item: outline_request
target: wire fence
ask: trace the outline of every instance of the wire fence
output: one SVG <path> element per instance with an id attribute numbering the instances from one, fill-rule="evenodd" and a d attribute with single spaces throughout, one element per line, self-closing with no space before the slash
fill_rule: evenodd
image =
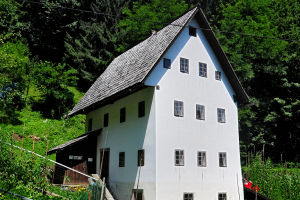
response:
<path id="1" fill-rule="evenodd" d="M 64 164 L 57 162 L 35 152 L 34 151 L 34 141 L 33 145 L 32 151 L 16 145 L 11 141 L 3 140 L 3 135 L 0 136 L 0 150 L 2 154 L 7 156 L 1 156 L 0 161 L 1 168 L 0 169 L 0 178 L 4 180 L 0 180 L 0 196 L 11 196 L 3 199 L 22 199 L 29 200 L 33 197 L 26 196 L 26 190 L 32 189 L 32 191 L 36 191 L 36 195 L 34 199 L 48 199 L 42 196 L 37 198 L 39 194 L 43 195 L 54 196 L 58 199 L 98 200 L 106 200 L 105 193 L 105 184 L 98 177 L 87 174 L 87 171 L 70 167 Z M 22 181 L 24 189 L 22 190 L 18 190 L 20 181 Z M 10 178 L 13 173 L 14 173 L 15 180 Z"/>

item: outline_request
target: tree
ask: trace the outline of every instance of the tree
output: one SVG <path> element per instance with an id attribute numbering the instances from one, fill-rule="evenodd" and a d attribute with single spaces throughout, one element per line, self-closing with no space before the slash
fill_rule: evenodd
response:
<path id="1" fill-rule="evenodd" d="M 288 150 L 278 143 L 284 142 L 285 146 L 291 142 L 286 138 L 293 137 L 293 144 L 299 143 L 299 138 L 296 127 L 299 127 L 299 122 L 294 118 L 298 116 L 299 109 L 298 105 L 299 97 L 299 81 L 294 78 L 295 74 L 299 75 L 299 66 L 294 64 L 299 62 L 299 45 L 298 51 L 295 43 L 291 44 L 290 42 L 274 38 L 291 38 L 299 40 L 299 28 L 297 32 L 297 26 L 299 15 L 296 10 L 300 6 L 294 1 L 285 4 L 272 0 L 248 0 L 246 1 L 236 0 L 229 3 L 225 3 L 221 5 L 221 10 L 222 18 L 219 22 L 219 28 L 222 32 L 218 33 L 218 37 L 225 51 L 229 57 L 239 77 L 251 98 L 251 106 L 240 109 L 240 123 L 241 135 L 247 145 L 253 149 L 262 150 L 265 146 L 268 154 L 277 159 L 281 156 L 279 152 L 286 155 L 286 159 L 291 160 L 296 154 L 296 150 L 294 145 Z M 295 31 L 291 36 L 287 30 Z M 283 23 L 285 29 L 277 25 Z M 281 16 L 285 15 L 285 19 Z"/>

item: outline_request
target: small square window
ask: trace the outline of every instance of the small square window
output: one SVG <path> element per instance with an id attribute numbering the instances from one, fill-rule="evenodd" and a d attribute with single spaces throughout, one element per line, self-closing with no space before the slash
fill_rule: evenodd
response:
<path id="1" fill-rule="evenodd" d="M 121 108 L 120 111 L 120 123 L 125 122 L 126 116 L 126 109 L 125 108 Z"/>
<path id="2" fill-rule="evenodd" d="M 176 101 L 175 99 L 174 104 L 174 116 L 181 117 L 183 117 L 184 113 L 183 102 L 181 101 Z"/>
<path id="3" fill-rule="evenodd" d="M 119 152 L 119 167 L 125 167 L 125 152 Z"/>
<path id="4" fill-rule="evenodd" d="M 217 110 L 217 114 L 218 122 L 221 123 L 225 123 L 225 109 L 218 108 Z"/>
<path id="5" fill-rule="evenodd" d="M 218 200 L 227 200 L 227 194 L 225 193 L 219 193 L 218 196 Z"/>
<path id="6" fill-rule="evenodd" d="M 207 77 L 207 64 L 205 63 L 199 63 L 199 76 L 203 77 Z"/>
<path id="7" fill-rule="evenodd" d="M 185 73 L 189 73 L 189 60 L 184 58 L 180 58 L 180 72 Z"/>
<path id="8" fill-rule="evenodd" d="M 194 198 L 193 197 L 193 193 L 184 193 L 183 200 L 193 200 Z"/>
<path id="9" fill-rule="evenodd" d="M 196 28 L 195 27 L 189 26 L 189 35 L 192 36 L 196 37 Z"/>
<path id="10" fill-rule="evenodd" d="M 220 152 L 219 155 L 219 167 L 227 167 L 227 163 L 226 152 Z"/>
<path id="11" fill-rule="evenodd" d="M 198 165 L 200 167 L 206 167 L 206 152 L 204 151 L 199 151 L 197 155 Z"/>
<path id="12" fill-rule="evenodd" d="M 215 71 L 215 79 L 217 80 L 221 80 L 221 72 L 219 71 Z"/>
<path id="13" fill-rule="evenodd" d="M 205 120 L 205 107 L 202 105 L 198 105 L 197 103 L 196 108 L 196 119 L 201 120 Z"/>
<path id="14" fill-rule="evenodd" d="M 104 121 L 103 126 L 106 127 L 108 126 L 109 120 L 109 114 L 107 113 L 105 114 L 104 115 Z"/>
<path id="15" fill-rule="evenodd" d="M 163 67 L 169 69 L 171 68 L 171 60 L 167 58 L 164 58 L 163 61 Z"/>
<path id="16" fill-rule="evenodd" d="M 145 101 L 141 101 L 143 102 L 139 102 L 138 105 L 138 117 L 141 118 L 139 117 L 144 117 L 145 115 Z"/>
<path id="17" fill-rule="evenodd" d="M 89 119 L 88 122 L 88 131 L 92 131 L 92 125 L 93 119 Z"/>
<path id="18" fill-rule="evenodd" d="M 135 200 L 143 200 L 143 189 L 133 189 L 133 191 L 132 195 L 133 195 L 132 199 Z"/>
<path id="19" fill-rule="evenodd" d="M 145 156 L 144 153 L 144 149 L 140 149 L 142 150 L 138 150 L 138 161 L 137 166 L 144 166 L 144 160 Z"/>
<path id="20" fill-rule="evenodd" d="M 175 166 L 184 166 L 184 150 L 175 150 Z"/>

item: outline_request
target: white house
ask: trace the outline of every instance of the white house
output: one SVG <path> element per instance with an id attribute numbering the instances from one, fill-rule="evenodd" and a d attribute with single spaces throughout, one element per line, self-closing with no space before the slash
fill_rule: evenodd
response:
<path id="1" fill-rule="evenodd" d="M 240 159 L 238 121 L 238 104 L 248 102 L 248 97 L 240 83 L 233 69 L 210 27 L 200 7 L 195 7 L 184 14 L 168 25 L 113 60 L 104 73 L 100 76 L 70 113 L 69 117 L 83 112 L 87 117 L 87 131 L 102 129 L 102 133 L 97 137 L 96 171 L 106 178 L 110 189 L 116 198 L 120 200 L 128 200 L 132 199 L 145 200 L 244 200 Z"/>

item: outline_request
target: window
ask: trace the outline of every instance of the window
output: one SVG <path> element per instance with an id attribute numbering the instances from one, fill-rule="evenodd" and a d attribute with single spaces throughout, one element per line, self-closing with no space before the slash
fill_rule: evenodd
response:
<path id="1" fill-rule="evenodd" d="M 171 68 L 171 60 L 167 58 L 164 58 L 163 61 L 163 67 L 169 69 Z"/>
<path id="2" fill-rule="evenodd" d="M 193 193 L 184 193 L 183 200 L 193 200 L 194 198 L 193 197 Z"/>
<path id="3" fill-rule="evenodd" d="M 107 113 L 105 114 L 104 115 L 104 122 L 103 126 L 106 127 L 108 126 L 109 118 L 109 114 Z"/>
<path id="4" fill-rule="evenodd" d="M 183 117 L 184 110 L 183 109 L 183 102 L 179 101 L 176 101 L 175 99 L 174 104 L 174 116 Z"/>
<path id="5" fill-rule="evenodd" d="M 195 27 L 189 26 L 189 35 L 192 36 L 196 37 L 196 28 Z"/>
<path id="6" fill-rule="evenodd" d="M 221 80 L 221 72 L 219 71 L 215 71 L 215 79 L 217 80 Z"/>
<path id="7" fill-rule="evenodd" d="M 143 102 L 139 102 L 138 105 L 138 117 L 144 117 L 145 115 L 145 101 L 141 101 Z"/>
<path id="8" fill-rule="evenodd" d="M 175 166 L 184 166 L 184 150 L 175 150 Z"/>
<path id="9" fill-rule="evenodd" d="M 219 167 L 227 167 L 227 165 L 226 152 L 220 152 L 219 155 Z"/>
<path id="10" fill-rule="evenodd" d="M 203 63 L 199 63 L 199 76 L 203 77 L 207 77 L 207 64 Z"/>
<path id="11" fill-rule="evenodd" d="M 200 105 L 196 104 L 196 119 L 200 120 L 204 120 L 205 118 L 205 107 L 202 105 Z"/>
<path id="12" fill-rule="evenodd" d="M 138 150 L 138 161 L 137 166 L 144 166 L 144 149 L 140 150 Z"/>
<path id="13" fill-rule="evenodd" d="M 199 151 L 197 155 L 198 165 L 200 167 L 206 167 L 206 152 L 202 151 Z"/>
<path id="14" fill-rule="evenodd" d="M 89 119 L 88 122 L 88 131 L 92 131 L 92 119 Z"/>
<path id="15" fill-rule="evenodd" d="M 133 189 L 133 198 L 131 199 L 136 200 L 143 200 L 143 189 Z"/>
<path id="16" fill-rule="evenodd" d="M 121 108 L 120 111 L 120 123 L 125 122 L 126 114 L 126 109 L 125 108 Z"/>
<path id="17" fill-rule="evenodd" d="M 125 152 L 119 152 L 119 167 L 125 167 Z"/>
<path id="18" fill-rule="evenodd" d="M 226 193 L 219 193 L 218 196 L 218 200 L 227 200 L 227 196 Z"/>
<path id="19" fill-rule="evenodd" d="M 180 58 L 180 72 L 187 73 L 189 73 L 189 60 L 184 58 Z"/>
<path id="20" fill-rule="evenodd" d="M 218 122 L 221 123 L 225 123 L 225 109 L 218 108 L 217 111 Z"/>

